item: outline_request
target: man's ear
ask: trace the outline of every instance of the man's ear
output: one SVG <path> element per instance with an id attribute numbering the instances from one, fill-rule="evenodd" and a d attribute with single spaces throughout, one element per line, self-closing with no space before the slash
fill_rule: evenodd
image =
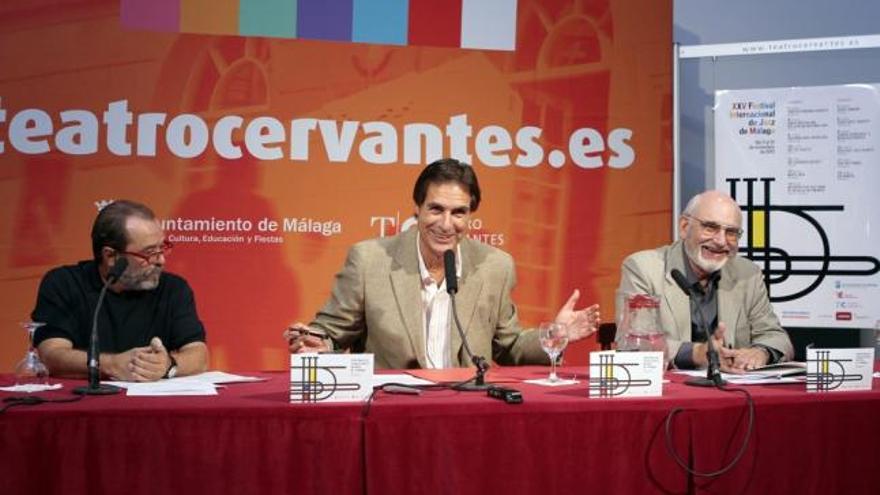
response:
<path id="1" fill-rule="evenodd" d="M 103 265 L 110 266 L 114 263 L 117 255 L 117 251 L 112 248 L 108 246 L 103 246 L 101 252 L 101 261 Z"/>
<path id="2" fill-rule="evenodd" d="M 679 239 L 685 239 L 687 235 L 687 231 L 689 224 L 689 218 L 683 215 L 679 219 Z"/>

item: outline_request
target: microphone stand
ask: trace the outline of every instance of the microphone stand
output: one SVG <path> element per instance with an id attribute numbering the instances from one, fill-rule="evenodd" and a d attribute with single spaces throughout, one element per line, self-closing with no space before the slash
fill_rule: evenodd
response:
<path id="1" fill-rule="evenodd" d="M 99 295 L 94 314 L 87 354 L 88 378 L 88 385 L 75 388 L 73 392 L 79 395 L 111 395 L 119 393 L 121 389 L 114 386 L 100 383 L 100 366 L 99 341 L 97 327 L 98 321 L 98 317 L 103 302 L 110 285 L 116 281 L 125 269 L 128 263 L 126 258 L 118 258 L 117 263 L 122 267 L 114 266 L 107 278 Z"/>
<path id="2" fill-rule="evenodd" d="M 707 355 L 708 365 L 706 378 L 693 378 L 686 381 L 685 385 L 705 387 L 721 387 L 726 385 L 726 381 L 722 378 L 720 370 L 720 361 L 717 351 L 714 347 L 712 340 L 714 335 L 714 329 L 709 329 L 701 306 L 697 304 L 697 312 L 699 316 L 699 321 L 700 328 L 707 336 Z"/>
<path id="3" fill-rule="evenodd" d="M 686 278 L 679 270 L 673 269 L 670 274 L 676 283 L 688 297 L 691 303 L 696 303 L 697 313 L 699 317 L 698 328 L 707 335 L 707 355 L 708 365 L 706 378 L 692 378 L 684 383 L 691 386 L 714 387 L 722 387 L 727 383 L 722 378 L 720 370 L 720 362 L 717 351 L 714 347 L 712 341 L 714 333 L 714 329 L 709 329 L 700 301 L 694 301 L 696 294 L 688 285 Z"/>
<path id="4" fill-rule="evenodd" d="M 446 289 L 451 301 L 452 310 L 455 326 L 461 338 L 462 343 L 466 353 L 476 368 L 476 373 L 475 377 L 464 382 L 452 386 L 453 390 L 472 391 L 488 390 L 489 386 L 485 381 L 485 375 L 489 368 L 489 364 L 485 358 L 481 356 L 475 356 L 470 349 L 464 332 L 458 316 L 455 298 L 458 288 L 458 284 L 456 271 L 455 252 L 451 248 L 443 253 L 444 268 L 446 284 Z"/>
<path id="5" fill-rule="evenodd" d="M 452 305 L 454 323 L 462 340 L 463 346 L 467 354 L 476 368 L 476 373 L 474 377 L 467 381 L 451 387 L 456 390 L 467 391 L 478 391 L 487 390 L 490 385 L 485 382 L 485 375 L 490 367 L 487 360 L 484 357 L 472 354 L 458 317 L 455 299 L 455 292 L 450 290 L 449 294 Z"/>

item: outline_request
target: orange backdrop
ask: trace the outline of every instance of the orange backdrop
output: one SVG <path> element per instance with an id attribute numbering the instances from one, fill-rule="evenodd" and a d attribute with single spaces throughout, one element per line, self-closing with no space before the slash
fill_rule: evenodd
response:
<path id="1" fill-rule="evenodd" d="M 444 132 L 440 154 L 469 158 L 479 174 L 485 201 L 476 215 L 472 233 L 514 255 L 520 282 L 514 295 L 526 325 L 552 316 L 573 288 L 581 288 L 584 302 L 600 301 L 606 321 L 611 320 L 620 262 L 630 252 L 668 242 L 671 193 L 671 0 L 519 0 L 517 10 L 515 51 L 500 51 L 138 31 L 122 27 L 118 2 L 45 0 L 0 6 L 0 108 L 0 142 L 0 333 L 0 371 L 10 371 L 25 352 L 25 335 L 18 325 L 32 310 L 40 277 L 51 267 L 90 257 L 89 230 L 100 201 L 129 197 L 151 205 L 162 220 L 223 219 L 251 222 L 240 238 L 208 243 L 205 236 L 231 236 L 230 231 L 166 229 L 177 244 L 167 268 L 186 277 L 194 288 L 199 311 L 206 325 L 213 369 L 282 369 L 288 362 L 281 331 L 289 321 L 308 320 L 323 303 L 349 246 L 358 240 L 394 233 L 415 210 L 410 199 L 412 181 L 437 150 L 421 150 L 419 164 L 406 163 L 405 155 L 417 148 L 403 138 L 406 126 L 426 123 Z M 254 119 L 270 117 L 282 123 L 281 159 L 255 159 L 245 146 L 242 160 L 222 159 L 210 144 L 195 157 L 181 158 L 165 142 L 172 118 L 189 113 L 212 128 L 226 116 L 240 116 L 244 124 L 231 137 L 239 148 L 249 139 L 242 130 Z M 134 145 L 128 155 L 111 146 L 102 117 L 112 102 L 126 101 L 135 123 L 124 128 L 124 141 L 135 144 L 145 125 L 138 125 L 138 115 L 165 113 L 154 155 Z M 328 155 L 335 133 L 323 134 L 317 125 L 302 143 L 290 137 L 295 119 L 318 119 L 342 133 L 348 121 L 356 126 L 350 154 L 342 159 Z M 379 132 L 362 126 L 367 122 L 385 122 L 384 146 L 397 148 L 392 162 L 378 165 L 365 157 Z M 466 149 L 455 149 L 446 126 L 464 114 L 472 135 L 456 138 Z M 498 126 L 514 139 L 523 129 L 540 128 L 540 135 L 506 146 L 488 126 Z M 76 132 L 72 109 L 97 116 L 97 137 L 84 126 Z M 41 138 L 34 110 L 50 116 L 53 133 Z M 587 342 L 566 353 L 568 362 L 586 363 Z M 94 152 L 72 153 L 91 136 L 98 138 Z M 27 151 L 26 144 L 45 139 L 48 152 Z M 318 221 L 327 232 L 308 232 L 301 221 Z M 57 132 L 67 126 L 73 135 L 65 148 Z M 538 151 L 544 156 L 536 165 L 524 163 Z M 186 142 L 193 134 L 185 129 L 177 139 Z M 274 233 L 264 227 L 272 220 L 280 225 Z"/>

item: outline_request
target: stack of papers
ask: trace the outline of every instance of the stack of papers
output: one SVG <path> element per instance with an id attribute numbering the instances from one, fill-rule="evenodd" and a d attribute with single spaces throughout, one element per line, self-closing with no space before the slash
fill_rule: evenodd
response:
<path id="1" fill-rule="evenodd" d="M 741 374 L 727 373 L 722 373 L 722 378 L 730 384 L 745 385 L 776 384 L 801 383 L 804 382 L 806 373 L 806 362 L 786 362 L 769 365 L 751 370 Z M 674 373 L 695 377 L 706 377 L 706 370 L 676 370 Z"/>
<path id="2" fill-rule="evenodd" d="M 806 363 L 792 361 L 768 365 L 746 372 L 746 375 L 763 376 L 777 378 L 799 376 L 806 375 Z"/>
<path id="3" fill-rule="evenodd" d="M 126 389 L 129 396 L 182 396 L 205 395 L 217 395 L 217 385 L 224 384 L 263 381 L 265 378 L 236 375 L 218 371 L 210 371 L 195 375 L 149 382 L 104 381 L 104 383 Z"/>

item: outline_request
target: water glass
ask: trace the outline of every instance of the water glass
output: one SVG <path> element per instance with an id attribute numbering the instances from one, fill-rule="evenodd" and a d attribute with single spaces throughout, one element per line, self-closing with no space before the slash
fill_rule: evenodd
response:
<path id="1" fill-rule="evenodd" d="M 539 327 L 539 338 L 540 344 L 545 353 L 547 353 L 551 362 L 551 371 L 548 380 L 555 383 L 559 379 L 556 372 L 556 366 L 558 358 L 567 345 L 568 341 L 568 335 L 566 327 L 564 324 L 553 322 L 542 322 Z"/>

